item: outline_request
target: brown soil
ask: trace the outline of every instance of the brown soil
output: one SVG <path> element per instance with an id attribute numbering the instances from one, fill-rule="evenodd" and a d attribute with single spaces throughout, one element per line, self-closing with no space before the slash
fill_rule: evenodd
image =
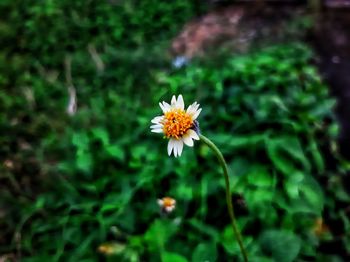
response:
<path id="1" fill-rule="evenodd" d="M 293 17 L 300 15 L 304 10 L 297 6 L 277 6 L 279 7 L 251 3 L 251 4 L 243 4 L 216 8 L 206 14 L 187 23 L 182 30 L 173 40 L 171 46 L 171 54 L 175 57 L 181 56 L 190 59 L 197 56 L 210 55 L 212 51 L 216 52 L 218 48 L 224 48 L 237 53 L 245 52 L 258 42 L 269 41 L 278 41 L 287 37 L 289 33 L 287 27 L 287 22 Z"/>

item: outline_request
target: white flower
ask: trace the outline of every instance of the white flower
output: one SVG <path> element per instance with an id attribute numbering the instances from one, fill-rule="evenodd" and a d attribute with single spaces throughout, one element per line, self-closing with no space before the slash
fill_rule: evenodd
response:
<path id="1" fill-rule="evenodd" d="M 170 104 L 164 101 L 159 103 L 164 115 L 158 116 L 152 119 L 151 131 L 157 133 L 163 133 L 169 140 L 167 149 L 169 157 L 173 151 L 175 157 L 180 156 L 182 152 L 183 148 L 183 144 L 192 147 L 194 143 L 193 140 L 199 140 L 198 131 L 198 125 L 196 122 L 196 120 L 202 110 L 197 102 L 195 102 L 188 107 L 186 111 L 182 95 L 179 95 L 177 99 L 173 96 Z"/>
<path id="2" fill-rule="evenodd" d="M 163 212 L 168 213 L 172 212 L 175 208 L 176 202 L 176 200 L 170 197 L 163 197 L 162 199 L 158 199 L 157 202 Z"/>

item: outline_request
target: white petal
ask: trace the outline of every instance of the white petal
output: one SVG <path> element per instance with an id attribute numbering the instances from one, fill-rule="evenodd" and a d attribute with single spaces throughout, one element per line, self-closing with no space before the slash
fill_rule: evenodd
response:
<path id="1" fill-rule="evenodd" d="M 174 147 L 173 152 L 175 157 L 177 157 L 178 153 L 177 141 L 179 140 L 175 140 L 174 143 Z"/>
<path id="2" fill-rule="evenodd" d="M 158 133 L 163 133 L 163 129 L 151 129 L 151 132 Z"/>
<path id="3" fill-rule="evenodd" d="M 196 111 L 198 109 L 199 105 L 197 102 L 195 102 L 189 106 L 186 112 L 191 115 L 193 115 Z"/>
<path id="4" fill-rule="evenodd" d="M 186 111 L 186 113 L 190 114 L 189 113 L 193 110 L 192 109 L 193 104 L 192 104 L 189 106 L 188 107 Z"/>
<path id="5" fill-rule="evenodd" d="M 193 120 L 197 119 L 197 118 L 201 112 L 202 110 L 202 108 L 198 109 L 193 115 L 192 118 Z"/>
<path id="6" fill-rule="evenodd" d="M 184 144 L 182 140 L 179 140 L 178 149 L 178 156 L 181 156 L 183 150 L 183 146 Z"/>
<path id="7" fill-rule="evenodd" d="M 191 147 L 195 144 L 194 143 L 190 135 L 186 133 L 182 138 L 183 142 L 188 146 Z"/>
<path id="8" fill-rule="evenodd" d="M 196 111 L 199 107 L 200 106 L 196 101 L 196 103 L 193 110 Z"/>
<path id="9" fill-rule="evenodd" d="M 153 129 L 158 129 L 163 128 L 163 125 L 161 124 L 153 124 L 155 125 L 151 125 L 150 128 Z"/>
<path id="10" fill-rule="evenodd" d="M 192 139 L 199 140 L 199 136 L 198 135 L 194 130 L 190 129 L 187 131 L 187 133 Z"/>
<path id="11" fill-rule="evenodd" d="M 183 148 L 183 142 L 180 138 L 180 140 L 175 140 L 174 153 L 175 157 L 180 156 L 181 156 Z"/>
<path id="12" fill-rule="evenodd" d="M 165 113 L 168 112 L 171 108 L 171 104 L 170 106 L 167 102 L 163 102 L 163 105 L 165 109 L 164 113 L 165 111 Z"/>
<path id="13" fill-rule="evenodd" d="M 169 206 L 165 207 L 166 212 L 172 212 L 175 208 L 175 206 Z"/>
<path id="14" fill-rule="evenodd" d="M 161 108 L 163 112 L 164 113 L 168 112 L 171 108 L 171 107 L 168 103 L 163 101 L 164 102 L 160 102 L 159 105 Z"/>
<path id="15" fill-rule="evenodd" d="M 168 151 L 168 155 L 170 156 L 173 150 L 175 143 L 173 143 L 177 140 L 173 138 L 171 138 L 168 143 L 167 150 Z"/>
<path id="16" fill-rule="evenodd" d="M 158 199 L 157 202 L 159 206 L 163 206 L 163 202 L 164 203 L 162 199 Z"/>
<path id="17" fill-rule="evenodd" d="M 178 97 L 176 105 L 177 108 L 184 110 L 184 103 L 183 96 L 180 94 Z"/>
<path id="18" fill-rule="evenodd" d="M 155 124 L 159 124 L 163 119 L 165 117 L 161 116 L 157 116 L 155 117 L 150 121 Z"/>
<path id="19" fill-rule="evenodd" d="M 173 95 L 171 101 L 171 106 L 175 106 L 177 102 L 175 95 Z"/>
<path id="20" fill-rule="evenodd" d="M 164 112 L 165 109 L 162 103 L 163 102 L 159 102 L 159 105 L 163 112 Z"/>

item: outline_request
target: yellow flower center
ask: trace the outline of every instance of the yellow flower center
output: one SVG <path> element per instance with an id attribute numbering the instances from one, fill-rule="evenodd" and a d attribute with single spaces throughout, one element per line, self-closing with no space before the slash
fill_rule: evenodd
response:
<path id="1" fill-rule="evenodd" d="M 165 113 L 164 118 L 163 128 L 165 136 L 169 138 L 172 137 L 178 139 L 180 139 L 193 125 L 193 121 L 191 116 L 187 114 L 184 110 L 180 109 L 174 109 L 170 111 Z"/>
<path id="2" fill-rule="evenodd" d="M 169 197 L 165 197 L 161 200 L 163 200 L 163 207 L 171 207 L 175 205 L 175 200 Z"/>

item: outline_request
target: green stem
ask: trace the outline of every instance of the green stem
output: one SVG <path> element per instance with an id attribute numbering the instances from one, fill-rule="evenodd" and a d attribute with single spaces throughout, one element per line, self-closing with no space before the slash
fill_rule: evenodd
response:
<path id="1" fill-rule="evenodd" d="M 229 213 L 231 220 L 232 229 L 240 247 L 241 252 L 245 262 L 247 262 L 248 258 L 247 253 L 243 245 L 242 238 L 242 237 L 238 229 L 234 213 L 231 195 L 230 189 L 230 185 L 228 173 L 228 168 L 225 160 L 221 152 L 213 142 L 206 137 L 200 134 L 200 139 L 207 145 L 212 149 L 217 156 L 222 167 L 224 173 L 226 188 L 226 200 Z"/>

